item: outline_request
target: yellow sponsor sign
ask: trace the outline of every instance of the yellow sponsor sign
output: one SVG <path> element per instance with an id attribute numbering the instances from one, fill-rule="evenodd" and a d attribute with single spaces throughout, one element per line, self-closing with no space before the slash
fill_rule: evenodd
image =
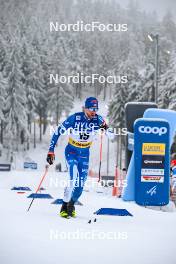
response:
<path id="1" fill-rule="evenodd" d="M 163 143 L 143 143 L 142 148 L 142 154 L 145 155 L 165 155 L 165 144 Z"/>

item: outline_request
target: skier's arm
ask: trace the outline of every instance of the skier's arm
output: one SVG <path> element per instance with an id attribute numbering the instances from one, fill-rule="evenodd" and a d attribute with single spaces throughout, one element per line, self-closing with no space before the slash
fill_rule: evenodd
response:
<path id="1" fill-rule="evenodd" d="M 49 153 L 54 153 L 55 146 L 58 140 L 58 139 L 60 136 L 61 135 L 69 128 L 73 126 L 74 119 L 74 115 L 69 116 L 60 126 L 58 126 L 54 134 L 53 135 L 51 140 L 49 149 Z"/>

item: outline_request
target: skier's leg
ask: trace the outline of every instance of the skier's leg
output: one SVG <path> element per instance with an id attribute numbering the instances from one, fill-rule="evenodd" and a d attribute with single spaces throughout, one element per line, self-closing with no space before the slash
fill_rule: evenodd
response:
<path id="1" fill-rule="evenodd" d="M 88 173 L 88 169 L 89 155 L 86 155 L 82 157 L 78 157 L 78 175 L 77 179 L 75 183 L 75 186 L 72 192 L 72 196 L 70 201 L 69 202 L 67 206 L 68 210 L 68 216 L 75 217 L 76 215 L 74 203 L 75 205 L 75 203 L 81 195 L 82 193 L 84 184 L 87 178 Z"/>
<path id="2" fill-rule="evenodd" d="M 77 163 L 73 160 L 69 162 L 69 174 L 70 178 L 67 184 L 67 187 L 65 188 L 63 201 L 65 202 L 69 202 L 71 200 L 72 194 L 73 191 L 75 186 L 78 174 Z"/>
<path id="3" fill-rule="evenodd" d="M 63 202 L 60 212 L 60 216 L 64 217 L 68 217 L 68 202 L 72 201 L 71 200 L 72 194 L 76 181 L 78 173 L 78 169 L 77 168 L 78 162 L 76 159 L 76 155 L 70 150 L 68 146 L 67 146 L 65 151 L 65 155 L 68 169 L 68 174 L 69 172 L 68 178 L 67 187 L 65 188 Z"/>
<path id="4" fill-rule="evenodd" d="M 75 203 L 78 200 L 81 195 L 82 194 L 84 185 L 87 178 L 88 173 L 89 161 L 89 156 L 82 156 L 84 157 L 79 157 L 78 164 L 78 175 L 75 188 L 73 190 L 72 195 L 72 199 Z"/>
<path id="5" fill-rule="evenodd" d="M 67 160 L 69 176 L 69 180 L 67 184 L 67 187 L 65 188 L 63 201 L 67 203 L 71 200 L 72 196 L 72 193 L 74 189 L 77 180 L 78 172 L 78 161 L 76 160 L 76 156 L 72 154 L 68 153 L 66 156 L 66 160 Z"/>

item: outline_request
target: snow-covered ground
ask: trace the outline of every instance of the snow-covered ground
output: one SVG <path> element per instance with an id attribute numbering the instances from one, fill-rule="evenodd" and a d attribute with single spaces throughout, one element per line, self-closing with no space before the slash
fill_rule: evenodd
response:
<path id="1" fill-rule="evenodd" d="M 84 206 L 76 206 L 78 218 L 69 220 L 60 218 L 59 213 L 60 206 L 51 204 L 54 199 L 36 199 L 28 213 L 27 210 L 31 199 L 27 198 L 28 193 L 22 194 L 18 194 L 10 189 L 14 186 L 28 186 L 34 192 L 41 178 L 43 171 L 47 149 L 47 144 L 42 147 L 33 151 L 33 159 L 38 162 L 40 168 L 36 171 L 25 171 L 21 169 L 5 172 L 0 174 L 0 210 L 1 214 L 0 221 L 0 263 L 4 264 L 19 263 L 42 263 L 46 264 L 55 263 L 76 263 L 80 262 L 89 263 L 93 263 L 97 262 L 104 263 L 112 262 L 117 263 L 147 263 L 161 264 L 166 262 L 170 264 L 175 263 L 175 237 L 176 213 L 157 211 L 141 207 L 132 202 L 130 203 L 124 202 L 120 199 L 111 196 L 111 189 L 103 189 L 96 183 L 94 188 L 86 187 L 90 192 L 84 192 L 80 200 Z M 63 192 L 63 180 L 67 177 L 66 173 L 56 173 L 53 166 L 51 166 L 43 184 L 46 189 L 45 193 L 49 193 L 55 199 L 62 198 Z M 133 217 L 127 216 L 123 217 L 117 216 L 98 216 L 96 221 L 88 225 L 88 219 L 94 219 L 93 212 L 103 207 L 124 208 L 134 215 Z M 63 151 L 57 151 L 59 155 Z M 97 191 L 103 191 L 103 193 L 97 193 Z"/>
<path id="2" fill-rule="evenodd" d="M 0 172 L 0 263 L 5 264 L 23 263 L 28 264 L 34 264 L 41 263 L 45 264 L 66 263 L 110 263 L 161 264 L 175 264 L 175 260 L 176 212 L 166 212 L 153 210 L 141 207 L 132 202 L 124 202 L 120 199 L 112 196 L 112 189 L 101 187 L 94 178 L 95 185 L 93 189 L 90 184 L 94 180 L 89 178 L 89 185 L 85 187 L 89 192 L 84 191 L 80 200 L 84 206 L 76 206 L 77 218 L 68 220 L 60 218 L 59 214 L 60 206 L 51 204 L 52 201 L 58 198 L 62 198 L 64 187 L 63 188 L 64 181 L 67 177 L 67 172 L 59 173 L 55 172 L 54 166 L 51 166 L 42 186 L 47 189 L 42 192 L 51 194 L 54 199 L 36 199 L 28 213 L 27 210 L 31 200 L 27 197 L 31 192 L 22 194 L 18 194 L 10 189 L 15 186 L 27 186 L 31 188 L 33 193 L 36 190 L 44 171 L 50 136 L 49 131 L 43 139 L 43 143 L 34 150 L 17 154 L 15 167 L 17 168 L 9 172 Z M 118 208 L 125 208 L 134 216 L 97 216 L 97 222 L 88 223 L 88 220 L 96 218 L 92 213 L 103 207 Z M 66 143 L 66 138 L 62 137 L 59 141 L 56 150 L 56 159 L 55 163 L 61 162 L 64 170 L 64 150 Z M 98 172 L 98 159 L 99 139 L 97 139 L 92 147 L 90 167 Z M 23 163 L 27 156 L 38 163 L 38 170 L 23 170 Z M 115 167 L 115 148 L 112 143 L 111 148 L 110 166 L 112 175 Z M 106 171 L 106 139 L 104 139 L 103 158 L 103 162 L 102 171 Z"/>
<path id="3" fill-rule="evenodd" d="M 0 263 L 4 264 L 25 263 L 31 263 L 35 264 L 40 263 L 48 264 L 53 263 L 93 263 L 97 262 L 104 263 L 112 262 L 117 263 L 150 263 L 159 264 L 163 263 L 175 264 L 175 237 L 176 213 L 157 211 L 141 207 L 132 202 L 128 203 L 124 202 L 120 199 L 111 196 L 111 192 L 101 193 L 97 193 L 96 189 L 89 192 L 84 192 L 80 200 L 84 206 L 76 206 L 78 218 L 69 220 L 60 218 L 58 214 L 60 206 L 51 204 L 52 199 L 36 199 L 28 213 L 27 210 L 31 199 L 27 198 L 28 194 L 18 194 L 14 191 L 10 190 L 13 186 L 29 186 L 34 191 L 41 177 L 41 172 L 23 171 L 14 171 L 1 173 L 0 178 L 1 185 L 0 189 L 0 210 L 1 214 L 0 235 Z M 62 180 L 66 175 L 60 173 L 56 175 L 51 168 L 43 185 L 47 189 L 44 192 L 52 195 L 54 199 L 58 198 L 62 198 L 63 188 L 58 186 L 57 188 L 51 180 L 53 176 L 59 180 L 54 182 L 57 183 Z M 123 217 L 117 216 L 98 216 L 96 221 L 88 225 L 88 219 L 94 219 L 93 212 L 102 207 L 126 208 L 134 217 L 127 216 Z M 100 191 L 101 187 L 97 186 L 97 190 Z"/>

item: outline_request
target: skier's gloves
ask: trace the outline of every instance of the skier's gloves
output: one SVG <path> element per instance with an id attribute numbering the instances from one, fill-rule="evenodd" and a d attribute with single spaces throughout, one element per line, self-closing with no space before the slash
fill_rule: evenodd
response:
<path id="1" fill-rule="evenodd" d="M 108 128 L 108 124 L 107 126 L 106 122 L 104 122 L 100 125 L 100 129 L 103 130 L 107 130 Z"/>
<path id="2" fill-rule="evenodd" d="M 49 164 L 52 165 L 54 162 L 55 158 L 55 154 L 52 152 L 48 152 L 47 157 L 47 159 L 46 159 Z"/>

